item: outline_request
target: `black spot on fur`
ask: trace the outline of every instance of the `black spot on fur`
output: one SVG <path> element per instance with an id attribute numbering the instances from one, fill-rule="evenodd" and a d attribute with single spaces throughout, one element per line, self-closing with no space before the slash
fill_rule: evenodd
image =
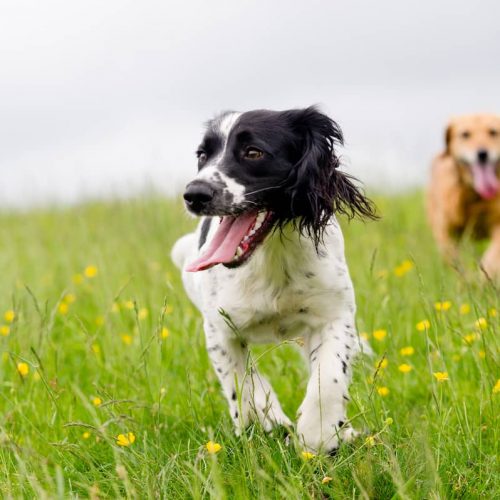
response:
<path id="1" fill-rule="evenodd" d="M 347 366 L 346 362 L 342 360 L 342 370 L 345 375 L 347 371 Z"/>
<path id="2" fill-rule="evenodd" d="M 337 425 L 339 428 L 343 427 L 345 422 L 341 420 L 339 420 Z"/>
<path id="3" fill-rule="evenodd" d="M 306 272 L 305 273 L 305 277 L 309 279 L 314 277 L 315 275 L 315 273 L 308 271 Z"/>
<path id="4" fill-rule="evenodd" d="M 233 390 L 231 397 L 231 398 L 234 402 L 236 399 L 236 391 Z"/>
<path id="5" fill-rule="evenodd" d="M 309 312 L 309 309 L 305 307 L 304 308 L 300 308 L 298 312 L 298 313 L 303 314 L 305 314 Z"/>
<path id="6" fill-rule="evenodd" d="M 237 419 L 239 415 L 238 411 L 236 409 L 234 416 L 235 419 Z"/>
<path id="7" fill-rule="evenodd" d="M 199 249 L 205 244 L 210 227 L 211 223 L 211 218 L 207 217 L 203 219 L 201 227 L 198 245 L 198 249 Z"/>
<path id="8" fill-rule="evenodd" d="M 334 378 L 333 381 L 336 385 L 338 383 L 338 379 L 336 378 Z"/>

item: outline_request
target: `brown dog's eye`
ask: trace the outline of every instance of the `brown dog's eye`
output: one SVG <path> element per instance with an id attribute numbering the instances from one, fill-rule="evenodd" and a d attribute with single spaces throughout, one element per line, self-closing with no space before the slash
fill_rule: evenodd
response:
<path id="1" fill-rule="evenodd" d="M 498 130 L 494 129 L 490 129 L 489 131 L 489 135 L 492 137 L 497 137 L 499 134 Z"/>
<path id="2" fill-rule="evenodd" d="M 461 134 L 461 138 L 464 139 L 468 139 L 470 136 L 471 135 L 469 131 L 463 131 Z"/>
<path id="3" fill-rule="evenodd" d="M 196 153 L 198 160 L 198 165 L 201 166 L 207 161 L 207 154 L 203 151 L 197 151 Z"/>
<path id="4" fill-rule="evenodd" d="M 253 147 L 250 147 L 245 150 L 244 154 L 244 158 L 248 160 L 257 160 L 261 159 L 264 155 L 263 151 Z"/>

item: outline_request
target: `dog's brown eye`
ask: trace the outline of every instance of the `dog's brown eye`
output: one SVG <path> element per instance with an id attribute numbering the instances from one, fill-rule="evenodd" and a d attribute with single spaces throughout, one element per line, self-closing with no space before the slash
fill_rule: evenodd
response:
<path id="1" fill-rule="evenodd" d="M 463 131 L 461 134 L 461 138 L 464 139 L 468 139 L 470 136 L 470 132 L 468 131 Z"/>
<path id="2" fill-rule="evenodd" d="M 198 160 L 198 165 L 200 166 L 204 164 L 207 160 L 207 154 L 203 151 L 197 151 L 196 153 Z"/>
<path id="3" fill-rule="evenodd" d="M 489 131 L 489 135 L 492 137 L 497 137 L 499 134 L 498 130 L 494 129 L 490 129 Z"/>
<path id="4" fill-rule="evenodd" d="M 245 150 L 244 154 L 244 158 L 250 160 L 256 160 L 261 159 L 264 155 L 264 153 L 260 150 L 256 148 L 250 147 Z"/>

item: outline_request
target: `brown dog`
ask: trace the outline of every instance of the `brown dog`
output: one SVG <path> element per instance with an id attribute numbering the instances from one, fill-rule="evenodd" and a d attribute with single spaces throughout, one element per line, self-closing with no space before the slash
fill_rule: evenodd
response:
<path id="1" fill-rule="evenodd" d="M 500 280 L 500 115 L 478 114 L 458 117 L 451 120 L 446 130 L 446 150 L 434 159 L 427 201 L 428 215 L 435 238 L 440 249 L 449 259 L 457 258 L 457 241 L 466 231 L 475 238 L 491 238 L 491 243 L 482 259 L 482 267 L 489 277 Z"/>

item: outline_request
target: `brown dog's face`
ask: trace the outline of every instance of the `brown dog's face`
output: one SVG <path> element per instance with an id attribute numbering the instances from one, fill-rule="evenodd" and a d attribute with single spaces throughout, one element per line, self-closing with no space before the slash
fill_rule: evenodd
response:
<path id="1" fill-rule="evenodd" d="M 500 169 L 500 115 L 491 115 L 482 114 L 458 117 L 452 120 L 448 126 L 446 133 L 447 152 L 455 159 L 460 168 L 464 180 L 484 199 L 491 199 L 497 196 L 500 191 L 499 173 Z"/>

